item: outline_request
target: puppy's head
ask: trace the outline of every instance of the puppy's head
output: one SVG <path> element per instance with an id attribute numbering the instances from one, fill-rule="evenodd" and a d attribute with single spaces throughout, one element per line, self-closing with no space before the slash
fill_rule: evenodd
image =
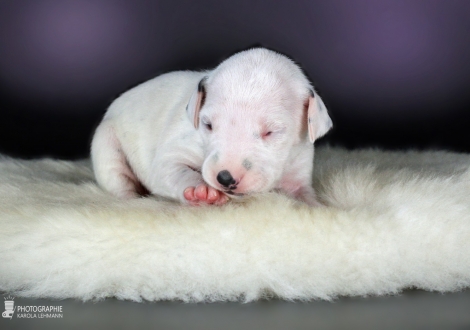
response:
<path id="1" fill-rule="evenodd" d="M 264 49 L 252 49 L 236 54 L 223 62 L 200 81 L 188 104 L 188 116 L 203 137 L 205 149 L 205 160 L 202 167 L 202 175 L 207 184 L 230 195 L 238 196 L 258 192 L 269 191 L 278 183 L 290 159 L 292 147 L 302 143 L 307 146 L 309 138 L 312 143 L 327 132 L 333 124 L 322 101 L 314 92 L 308 80 L 296 64 L 283 55 Z"/>

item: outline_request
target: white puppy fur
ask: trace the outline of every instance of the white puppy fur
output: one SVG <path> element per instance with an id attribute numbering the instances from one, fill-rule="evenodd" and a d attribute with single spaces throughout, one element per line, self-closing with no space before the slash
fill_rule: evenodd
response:
<path id="1" fill-rule="evenodd" d="M 300 68 L 290 59 L 278 53 L 262 48 L 255 48 L 237 53 L 223 62 L 213 70 L 201 72 L 183 71 L 164 74 L 140 85 L 123 94 L 112 103 L 93 137 L 91 154 L 96 179 L 103 188 L 117 196 L 125 198 L 135 197 L 147 191 L 152 194 L 194 205 L 206 203 L 213 204 L 224 204 L 228 199 L 226 195 L 235 196 L 278 190 L 311 205 L 318 205 L 311 183 L 314 151 L 313 142 L 327 132 L 333 125 L 323 103 Z"/>

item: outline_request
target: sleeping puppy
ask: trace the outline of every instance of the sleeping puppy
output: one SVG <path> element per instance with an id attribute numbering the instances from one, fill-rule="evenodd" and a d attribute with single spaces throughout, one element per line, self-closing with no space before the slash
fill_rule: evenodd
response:
<path id="1" fill-rule="evenodd" d="M 324 134 L 333 126 L 326 108 L 299 67 L 285 56 L 263 48 L 255 48 L 240 52 L 228 58 L 213 70 L 202 72 L 182 71 L 163 74 L 124 93 L 112 103 L 93 136 L 91 152 L 94 172 L 98 183 L 106 190 L 121 198 L 134 198 L 146 192 L 191 205 L 210 204 L 220 205 L 228 202 L 228 198 L 275 190 L 281 191 L 312 206 L 318 205 L 311 183 L 314 151 L 313 142 Z"/>

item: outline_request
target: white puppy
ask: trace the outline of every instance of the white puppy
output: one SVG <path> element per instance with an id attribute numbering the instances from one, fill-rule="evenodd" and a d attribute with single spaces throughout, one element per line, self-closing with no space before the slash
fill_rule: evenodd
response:
<path id="1" fill-rule="evenodd" d="M 227 195 L 240 196 L 273 190 L 279 190 L 311 205 L 318 205 L 311 183 L 314 151 L 312 143 L 327 132 L 333 125 L 322 101 L 298 66 L 285 56 L 263 48 L 255 48 L 235 54 L 210 71 L 200 72 L 182 71 L 165 74 L 144 83 L 124 93 L 111 104 L 93 138 L 91 154 L 97 182 L 105 189 L 117 196 L 125 198 L 138 196 L 146 192 L 193 205 L 204 204 L 223 204 L 228 200 Z"/>

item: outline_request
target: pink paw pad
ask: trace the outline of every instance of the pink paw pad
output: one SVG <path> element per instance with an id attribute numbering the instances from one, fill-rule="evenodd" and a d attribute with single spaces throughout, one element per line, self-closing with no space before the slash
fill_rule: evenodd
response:
<path id="1" fill-rule="evenodd" d="M 227 196 L 221 192 L 211 187 L 204 184 L 201 184 L 195 187 L 189 187 L 184 190 L 184 195 L 185 199 L 190 203 L 188 204 L 195 206 L 203 204 L 207 204 L 220 205 L 225 204 L 228 200 Z"/>

